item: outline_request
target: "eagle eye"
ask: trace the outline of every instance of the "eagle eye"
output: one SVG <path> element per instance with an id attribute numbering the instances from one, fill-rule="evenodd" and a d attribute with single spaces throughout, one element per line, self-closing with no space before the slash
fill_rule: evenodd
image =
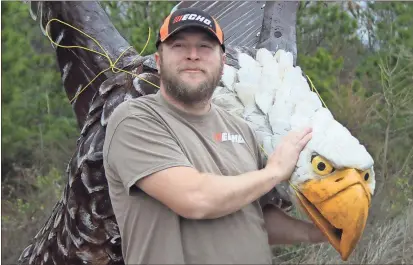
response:
<path id="1" fill-rule="evenodd" d="M 327 160 L 322 157 L 318 155 L 313 155 L 311 161 L 314 172 L 319 175 L 324 176 L 331 173 L 335 171 L 335 169 Z"/>
<path id="2" fill-rule="evenodd" d="M 370 176 L 371 176 L 370 170 L 366 170 L 365 172 L 364 170 L 362 177 L 363 175 L 363 177 L 366 182 L 370 180 Z"/>
<path id="3" fill-rule="evenodd" d="M 325 170 L 326 166 L 323 162 L 319 162 L 317 165 L 317 169 L 320 171 L 321 171 Z"/>

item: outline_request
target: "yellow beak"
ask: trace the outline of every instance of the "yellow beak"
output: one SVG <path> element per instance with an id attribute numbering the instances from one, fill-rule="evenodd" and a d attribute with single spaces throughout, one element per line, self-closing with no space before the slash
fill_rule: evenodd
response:
<path id="1" fill-rule="evenodd" d="M 362 176 L 356 169 L 344 169 L 346 170 L 336 171 L 329 176 L 323 179 L 313 180 L 307 182 L 300 186 L 297 195 L 301 205 L 315 224 L 324 234 L 335 249 L 340 253 L 342 260 L 346 261 L 354 249 L 364 230 L 368 215 L 368 210 L 371 199 L 370 190 Z"/>

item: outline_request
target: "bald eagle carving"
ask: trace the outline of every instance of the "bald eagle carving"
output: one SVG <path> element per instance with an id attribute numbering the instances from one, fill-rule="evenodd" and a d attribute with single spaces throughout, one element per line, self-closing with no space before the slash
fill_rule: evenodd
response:
<path id="1" fill-rule="evenodd" d="M 226 37 L 227 59 L 222 79 L 213 96 L 214 103 L 246 120 L 255 131 L 266 153 L 272 152 L 281 137 L 291 130 L 308 125 L 313 127 L 313 138 L 301 154 L 291 180 L 292 187 L 279 185 L 262 200 L 263 204 L 273 204 L 287 211 L 292 202 L 300 206 L 325 234 L 344 260 L 348 258 L 360 237 L 366 223 L 368 207 L 375 187 L 373 161 L 368 152 L 348 130 L 338 123 L 328 109 L 324 108 L 316 94 L 312 92 L 300 68 L 295 65 L 296 52 L 294 31 L 297 3 L 287 2 L 185 2 L 176 7 L 198 6 L 219 17 Z M 67 96 L 71 100 L 81 132 L 76 149 L 67 166 L 67 183 L 61 198 L 56 204 L 49 219 L 22 253 L 19 259 L 19 264 L 124 264 L 121 253 L 121 239 L 110 201 L 102 158 L 102 151 L 107 121 L 114 109 L 123 101 L 157 92 L 157 88 L 139 78 L 158 84 L 159 79 L 152 55 L 142 57 L 133 49 L 129 49 L 119 61 L 116 67 L 133 72 L 139 79 L 123 72 L 117 73 L 107 71 L 94 81 L 87 90 L 75 98 L 76 93 L 104 69 L 109 68 L 109 62 L 102 56 L 80 49 L 68 49 L 54 47 Z M 54 41 L 62 45 L 80 45 L 95 50 L 100 50 L 91 39 L 59 23 L 50 24 L 49 28 L 45 28 L 50 19 L 57 18 L 78 28 L 98 40 L 110 57 L 115 59 L 130 46 L 114 27 L 98 2 L 79 2 L 30 2 L 30 11 L 34 19 L 38 20 L 43 31 L 48 31 Z M 275 38 L 274 30 L 281 33 L 281 38 Z"/>

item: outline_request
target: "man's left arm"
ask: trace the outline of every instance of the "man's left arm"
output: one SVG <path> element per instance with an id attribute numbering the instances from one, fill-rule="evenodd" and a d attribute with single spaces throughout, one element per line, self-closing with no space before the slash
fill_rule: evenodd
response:
<path id="1" fill-rule="evenodd" d="M 319 229 L 312 223 L 297 219 L 290 216 L 277 207 L 273 205 L 267 205 L 263 210 L 265 225 L 268 235 L 268 240 L 270 245 L 279 244 L 287 244 L 310 243 L 315 243 L 326 242 L 327 240 Z"/>

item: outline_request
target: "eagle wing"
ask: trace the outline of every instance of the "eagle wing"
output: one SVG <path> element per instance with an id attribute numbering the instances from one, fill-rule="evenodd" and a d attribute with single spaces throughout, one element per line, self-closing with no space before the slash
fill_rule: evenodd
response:
<path id="1" fill-rule="evenodd" d="M 105 56 L 77 48 L 70 49 L 58 47 L 52 44 L 56 50 L 56 56 L 68 99 L 72 100 L 82 87 L 93 81 L 87 89 L 72 101 L 75 113 L 81 132 L 74 155 L 70 159 L 67 169 L 67 182 L 61 198 L 56 204 L 49 218 L 19 258 L 18 264 L 123 264 L 119 231 L 108 193 L 108 186 L 103 165 L 102 154 L 107 119 L 118 104 L 128 99 L 157 92 L 155 87 L 142 84 L 138 90 L 134 88 L 133 79 L 130 75 L 123 73 L 113 73 L 110 69 L 94 80 L 92 79 L 102 71 L 112 66 Z M 114 60 L 130 46 L 115 28 L 98 2 L 56 2 L 30 2 L 30 10 L 34 19 L 39 20 L 43 32 L 48 31 L 52 40 L 60 45 L 69 46 L 82 46 L 107 55 Z M 142 57 L 132 48 L 126 51 L 116 65 L 119 69 L 129 70 L 138 75 L 145 71 L 146 79 L 158 82 L 157 75 L 150 75 L 155 69 L 145 66 L 146 58 Z M 100 46 L 88 37 L 61 23 L 53 20 L 46 29 L 48 21 L 55 18 L 81 30 L 98 41 Z"/>
<path id="2" fill-rule="evenodd" d="M 67 1 L 32 1 L 30 4 L 30 13 L 33 19 L 38 20 L 43 33 L 47 32 L 53 41 L 58 44 L 64 46 L 82 46 L 87 48 L 107 55 L 114 60 L 120 56 L 130 45 L 120 34 L 111 22 L 109 18 L 98 2 L 92 1 L 79 2 Z M 71 102 L 80 128 L 83 127 L 90 105 L 101 84 L 107 79 L 115 75 L 112 71 L 106 71 L 90 84 L 88 88 L 75 98 L 75 95 L 103 70 L 111 66 L 109 60 L 100 54 L 94 53 L 84 49 L 76 48 L 63 48 L 53 44 L 52 45 L 56 52 L 56 57 L 62 80 L 68 98 Z M 125 67 L 138 57 L 138 53 L 132 47 L 124 54 L 116 65 L 119 69 Z M 75 27 L 87 34 L 99 42 L 100 46 L 89 37 L 74 29 L 56 20 L 50 21 L 53 19 L 58 19 Z"/>

